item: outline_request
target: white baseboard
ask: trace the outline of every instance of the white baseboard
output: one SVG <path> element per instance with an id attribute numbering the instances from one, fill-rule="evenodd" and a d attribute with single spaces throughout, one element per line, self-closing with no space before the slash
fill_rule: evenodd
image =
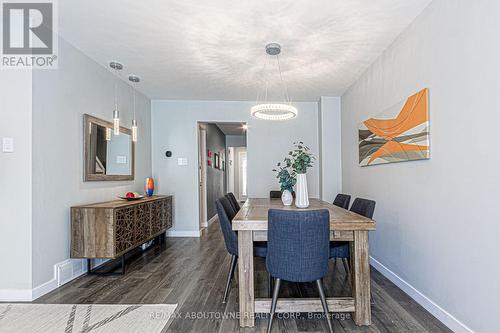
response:
<path id="1" fill-rule="evenodd" d="M 416 289 L 411 285 L 374 258 L 370 256 L 370 264 L 379 271 L 379 272 L 396 285 L 414 300 L 454 332 L 459 333 L 473 333 L 475 332 L 433 301 Z"/>
<path id="2" fill-rule="evenodd" d="M 173 230 L 171 231 L 167 231 L 167 237 L 200 237 L 200 231 L 198 230 L 193 230 L 195 231 L 189 230 Z"/>
<path id="3" fill-rule="evenodd" d="M 0 302 L 28 302 L 32 301 L 32 290 L 30 289 L 0 289 Z"/>
<path id="4" fill-rule="evenodd" d="M 33 288 L 31 296 L 32 296 L 32 300 L 34 300 L 54 290 L 59 287 L 58 283 L 56 278 L 52 278 L 52 279 L 45 283 L 37 287 Z"/>
<path id="5" fill-rule="evenodd" d="M 30 302 L 52 291 L 74 279 L 86 273 L 87 273 L 87 263 L 85 259 L 67 259 L 54 265 L 54 271 L 52 279 L 32 289 L 0 289 L 0 302 Z M 94 260 L 94 268 L 100 266 L 109 260 Z"/>

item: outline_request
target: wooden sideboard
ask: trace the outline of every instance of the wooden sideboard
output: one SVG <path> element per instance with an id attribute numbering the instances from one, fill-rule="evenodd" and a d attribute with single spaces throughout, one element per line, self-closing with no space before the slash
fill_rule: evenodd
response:
<path id="1" fill-rule="evenodd" d="M 123 255 L 129 251 L 154 238 L 163 235 L 172 225 L 172 196 L 155 196 L 133 201 L 119 200 L 71 207 L 71 258 L 85 258 L 90 259 L 101 258 L 114 259 Z"/>

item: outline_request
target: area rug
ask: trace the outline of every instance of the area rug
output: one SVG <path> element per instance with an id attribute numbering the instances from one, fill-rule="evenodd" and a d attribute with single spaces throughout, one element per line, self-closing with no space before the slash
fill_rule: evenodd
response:
<path id="1" fill-rule="evenodd" d="M 161 332 L 166 330 L 178 304 L 147 304 L 123 305 L 79 304 L 5 304 L 0 304 L 0 332 L 32 333 L 43 332 L 65 333 L 104 332 L 120 333 L 125 332 Z"/>

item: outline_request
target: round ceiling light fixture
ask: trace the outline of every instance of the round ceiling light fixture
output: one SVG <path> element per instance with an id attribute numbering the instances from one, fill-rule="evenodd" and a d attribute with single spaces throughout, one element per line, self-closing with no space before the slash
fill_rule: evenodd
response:
<path id="1" fill-rule="evenodd" d="M 279 58 L 279 54 L 281 53 L 281 46 L 276 43 L 271 43 L 266 45 L 265 49 L 268 56 L 264 68 L 264 73 L 268 63 L 270 63 L 271 58 L 275 57 L 281 85 L 284 97 L 284 103 L 271 103 L 267 101 L 268 93 L 269 81 L 265 79 L 265 86 L 264 101 L 259 104 L 259 96 L 257 99 L 257 104 L 250 109 L 251 115 L 256 118 L 266 120 L 286 120 L 294 118 L 299 114 L 297 108 L 292 105 L 290 100 L 287 87 L 283 79 Z"/>

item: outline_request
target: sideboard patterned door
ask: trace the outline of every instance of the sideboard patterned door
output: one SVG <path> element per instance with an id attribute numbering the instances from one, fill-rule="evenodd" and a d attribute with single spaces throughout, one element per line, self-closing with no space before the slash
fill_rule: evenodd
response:
<path id="1" fill-rule="evenodd" d="M 130 248 L 134 245 L 135 239 L 136 222 L 135 219 L 135 206 L 118 209 L 115 212 L 115 222 L 116 228 L 115 232 L 116 242 L 116 253 L 122 252 Z"/>

